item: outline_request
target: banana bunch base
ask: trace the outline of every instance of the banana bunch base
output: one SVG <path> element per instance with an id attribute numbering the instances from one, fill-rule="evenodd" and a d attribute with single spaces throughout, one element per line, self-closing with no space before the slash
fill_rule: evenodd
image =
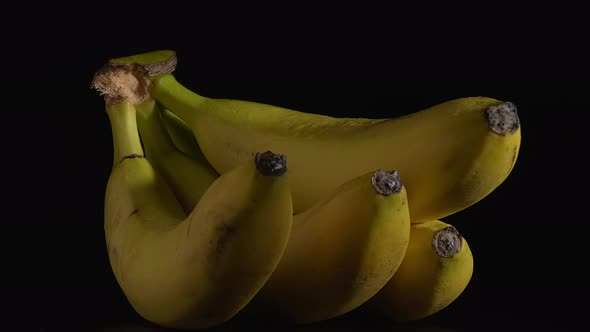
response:
<path id="1" fill-rule="evenodd" d="M 208 98 L 186 88 L 173 75 L 177 62 L 176 52 L 163 50 L 109 60 L 94 75 L 91 86 L 103 96 L 113 135 L 113 164 L 105 195 L 105 235 L 111 268 L 131 306 L 145 319 L 160 326 L 188 329 L 215 327 L 240 314 L 263 318 L 271 316 L 295 324 L 325 321 L 360 308 L 371 309 L 396 321 L 413 321 L 430 316 L 449 306 L 463 293 L 472 278 L 474 263 L 469 245 L 457 228 L 441 220 L 484 199 L 508 177 L 516 162 L 520 146 L 521 126 L 514 103 L 486 97 L 471 97 L 452 100 L 398 118 L 382 119 L 328 117 L 250 101 Z"/>

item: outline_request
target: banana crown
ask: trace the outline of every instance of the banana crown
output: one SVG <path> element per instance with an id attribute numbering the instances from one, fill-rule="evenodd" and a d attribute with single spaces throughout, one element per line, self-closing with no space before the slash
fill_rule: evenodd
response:
<path id="1" fill-rule="evenodd" d="M 148 73 L 144 67 L 135 63 L 108 63 L 96 71 L 92 80 L 91 87 L 98 90 L 108 104 L 115 104 L 127 100 L 133 104 L 138 104 L 145 100 L 149 97 L 149 93 L 148 89 L 150 84 Z"/>

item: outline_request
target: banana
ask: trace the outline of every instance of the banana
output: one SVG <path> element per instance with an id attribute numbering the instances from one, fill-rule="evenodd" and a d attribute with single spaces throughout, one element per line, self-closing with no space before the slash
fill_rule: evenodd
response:
<path id="1" fill-rule="evenodd" d="M 304 211 L 341 184 L 359 175 L 375 169 L 395 169 L 403 175 L 408 194 L 412 224 L 445 217 L 474 204 L 490 193 L 506 179 L 515 164 L 520 147 L 521 135 L 520 123 L 514 103 L 483 97 L 473 97 L 451 100 L 402 117 L 387 119 L 337 118 L 300 112 L 274 106 L 238 100 L 208 98 L 197 94 L 180 84 L 171 73 L 164 73 L 154 77 L 149 89 L 152 96 L 191 127 L 201 149 L 212 166 L 222 175 L 260 150 L 277 150 L 290 156 L 290 179 L 295 214 Z"/>
<path id="2" fill-rule="evenodd" d="M 260 300 L 268 306 L 265 310 L 272 310 L 297 322 L 308 322 L 328 319 L 345 313 L 359 306 L 373 296 L 391 277 L 401 262 L 409 240 L 409 227 L 410 221 L 406 193 L 397 172 L 376 171 L 367 173 L 343 185 L 334 193 L 318 205 L 294 217 L 294 227 L 283 258 L 260 293 Z M 158 118 L 158 105 L 152 98 L 137 105 L 139 129 L 146 151 L 148 161 L 153 161 L 155 169 L 167 177 L 171 177 L 176 181 L 169 181 L 173 190 L 190 194 L 195 186 L 189 180 L 199 172 L 191 169 L 194 163 L 176 149 L 166 135 Z M 171 126 L 169 132 L 179 134 L 179 141 L 188 149 L 194 149 L 186 135 L 186 125 L 171 112 L 163 110 Z M 188 198 L 188 203 L 196 204 L 198 198 Z M 325 247 L 319 255 L 316 251 L 319 246 Z M 310 276 L 302 280 L 300 276 Z M 190 137 L 194 138 L 189 128 Z"/>
<path id="3" fill-rule="evenodd" d="M 138 126 L 146 157 L 154 168 L 169 184 L 186 213 L 190 213 L 195 207 L 206 190 L 219 175 L 204 158 L 196 157 L 198 150 L 192 150 L 196 154 L 190 157 L 179 150 L 168 135 L 163 124 L 165 117 L 172 124 L 179 125 L 173 117 L 160 112 L 157 104 L 151 97 L 136 105 Z M 182 127 L 172 127 L 170 132 L 176 134 L 182 134 Z M 188 141 L 180 137 L 182 142 Z"/>
<path id="4" fill-rule="evenodd" d="M 409 244 L 404 259 L 396 272 L 390 280 L 369 303 L 394 320 L 401 321 L 417 320 L 430 316 L 446 307 L 459 297 L 470 281 L 473 271 L 473 256 L 467 242 L 459 233 L 455 227 L 439 220 L 435 220 L 412 225 Z"/>
<path id="5" fill-rule="evenodd" d="M 402 261 L 409 241 L 410 221 L 406 192 L 397 172 L 377 170 L 360 176 L 342 185 L 333 193 L 305 212 L 295 215 L 291 235 L 283 257 L 268 281 L 251 303 L 250 315 L 261 313 L 296 323 L 307 323 L 329 319 L 353 310 L 372 297 L 387 283 Z"/>
<path id="6" fill-rule="evenodd" d="M 145 96 L 141 96 L 142 85 L 129 73 L 140 70 L 135 66 L 107 66 L 95 74 L 92 86 L 105 95 L 106 109 L 112 128 L 115 160 L 105 191 L 105 235 L 110 263 L 117 281 L 132 307 L 145 319 L 161 326 L 177 328 L 204 328 L 214 326 L 227 321 L 243 308 L 262 287 L 278 264 L 286 246 L 292 224 L 292 207 L 285 156 L 268 152 L 260 153 L 213 181 L 190 214 L 186 214 L 168 184 L 145 157 L 138 131 L 135 105 L 145 101 Z"/>

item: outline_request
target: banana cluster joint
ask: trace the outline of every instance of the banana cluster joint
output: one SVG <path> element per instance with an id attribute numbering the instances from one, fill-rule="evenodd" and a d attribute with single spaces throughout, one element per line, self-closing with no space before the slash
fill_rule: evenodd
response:
<path id="1" fill-rule="evenodd" d="M 134 104 L 139 104 L 149 97 L 148 89 L 150 82 L 146 69 L 142 66 L 134 63 L 124 64 L 118 64 L 114 63 L 105 65 L 95 72 L 91 87 L 97 90 L 104 97 L 106 104 L 116 104 L 126 100 Z"/>

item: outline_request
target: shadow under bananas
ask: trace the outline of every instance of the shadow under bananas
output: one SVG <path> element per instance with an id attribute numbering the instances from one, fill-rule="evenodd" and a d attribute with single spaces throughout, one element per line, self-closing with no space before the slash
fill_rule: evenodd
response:
<path id="1" fill-rule="evenodd" d="M 424 323 L 405 323 L 403 324 L 396 324 L 391 326 L 373 327 L 365 327 L 355 326 L 349 327 L 341 326 L 337 327 L 323 326 L 316 324 L 297 326 L 281 326 L 280 331 L 298 331 L 305 332 L 324 331 L 343 332 L 348 331 L 353 332 L 364 331 L 368 330 L 373 331 L 406 332 L 458 332 L 459 330 L 445 328 Z M 188 331 L 190 330 L 164 328 L 155 326 L 142 326 L 123 325 L 117 326 L 78 330 L 82 332 L 156 332 L 179 331 Z M 264 331 L 272 329 L 277 329 L 278 327 L 274 325 L 254 326 L 228 326 L 225 325 L 207 329 L 207 331 Z M 40 330 L 44 332 L 48 330 Z"/>
<path id="2" fill-rule="evenodd" d="M 354 332 L 367 331 L 408 332 L 456 332 L 479 331 L 500 331 L 504 330 L 517 331 L 569 331 L 568 325 L 552 321 L 538 320 L 507 321 L 499 316 L 497 320 L 483 319 L 477 323 L 473 322 L 469 323 L 465 321 L 454 324 L 449 324 L 428 318 L 422 320 L 405 322 L 395 322 L 384 316 L 371 312 L 361 312 L 357 310 L 326 321 L 297 325 L 284 323 L 286 322 L 271 316 L 262 318 L 239 314 L 232 319 L 218 326 L 202 330 L 211 331 L 263 331 L 272 330 L 303 332 Z M 157 326 L 147 321 L 140 322 L 115 324 L 91 328 L 61 329 L 40 329 L 40 332 L 59 331 L 94 332 L 147 332 L 190 331 L 192 330 L 165 328 Z"/>
<path id="3" fill-rule="evenodd" d="M 264 331 L 271 330 L 307 332 L 358 332 L 362 331 L 389 332 L 456 332 L 479 331 L 500 331 L 504 330 L 515 331 L 558 331 L 563 330 L 558 326 L 551 326 L 543 325 L 543 321 L 527 322 L 522 322 L 518 324 L 510 324 L 488 325 L 484 321 L 479 326 L 455 328 L 445 327 L 422 321 L 415 322 L 399 323 L 389 322 L 389 325 L 373 326 L 358 326 L 355 323 L 350 326 L 332 326 L 328 324 L 321 324 L 315 323 L 301 326 L 271 325 L 228 325 L 224 324 L 216 327 L 206 329 L 201 331 Z M 147 324 L 135 325 L 123 324 L 97 328 L 77 329 L 62 329 L 56 330 L 40 328 L 39 332 L 60 331 L 93 332 L 169 332 L 192 331 L 190 330 L 165 328 Z M 567 328 L 562 331 L 570 331 Z"/>
<path id="4" fill-rule="evenodd" d="M 261 316 L 248 313 L 240 313 L 228 321 L 220 325 L 203 330 L 210 331 L 264 331 L 271 330 L 309 332 L 322 331 L 344 332 L 375 331 L 402 332 L 450 332 L 471 331 L 471 329 L 459 329 L 446 327 L 426 319 L 418 321 L 402 322 L 395 322 L 386 317 L 359 307 L 354 311 L 325 321 L 303 324 L 288 323 L 276 316 L 271 315 Z M 191 330 L 159 327 L 148 321 L 141 321 L 109 325 L 91 328 L 76 328 L 71 331 L 83 332 L 166 332 L 171 331 L 178 332 Z M 41 332 L 55 331 L 50 329 L 40 329 Z M 69 329 L 59 329 L 59 331 L 70 331 Z"/>

